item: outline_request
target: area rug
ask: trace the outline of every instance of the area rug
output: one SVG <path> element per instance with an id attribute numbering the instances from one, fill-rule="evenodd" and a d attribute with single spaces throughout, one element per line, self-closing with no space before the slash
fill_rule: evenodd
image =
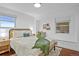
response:
<path id="1" fill-rule="evenodd" d="M 59 56 L 62 49 L 63 48 L 56 47 L 55 52 L 53 48 L 52 50 L 49 54 L 48 56 Z"/>
<path id="2" fill-rule="evenodd" d="M 49 55 L 46 56 L 59 56 L 62 49 L 63 48 L 55 47 L 55 52 L 54 49 L 51 50 L 49 54 Z M 44 54 L 40 54 L 40 56 L 44 56 Z"/>
<path id="3" fill-rule="evenodd" d="M 49 54 L 48 56 L 59 56 L 62 49 L 63 48 L 56 47 L 55 52 L 53 48 L 52 50 Z M 16 54 L 12 54 L 14 55 L 10 55 L 13 56 L 18 56 Z"/>

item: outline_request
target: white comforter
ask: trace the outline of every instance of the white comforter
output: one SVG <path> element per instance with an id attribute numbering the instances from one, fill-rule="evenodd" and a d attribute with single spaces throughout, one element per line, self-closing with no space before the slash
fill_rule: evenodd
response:
<path id="1" fill-rule="evenodd" d="M 13 48 L 15 50 L 16 54 L 16 55 L 21 56 L 37 56 L 41 53 L 43 53 L 39 50 L 41 49 L 32 49 L 33 45 L 34 46 L 36 39 L 36 37 L 32 36 L 28 37 L 24 37 L 16 38 L 11 39 L 11 43 L 10 41 L 11 48 Z"/>

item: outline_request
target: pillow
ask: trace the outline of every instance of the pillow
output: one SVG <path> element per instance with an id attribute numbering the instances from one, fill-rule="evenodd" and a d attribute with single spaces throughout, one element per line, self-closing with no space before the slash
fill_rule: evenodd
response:
<path id="1" fill-rule="evenodd" d="M 31 33 L 33 32 L 24 30 L 20 31 L 19 30 L 14 32 L 14 36 L 12 37 L 16 38 L 21 37 L 31 36 L 33 34 Z M 24 33 L 25 33 L 25 34 L 24 35 Z"/>
<path id="2" fill-rule="evenodd" d="M 23 37 L 29 37 L 31 35 L 28 33 L 23 33 Z"/>

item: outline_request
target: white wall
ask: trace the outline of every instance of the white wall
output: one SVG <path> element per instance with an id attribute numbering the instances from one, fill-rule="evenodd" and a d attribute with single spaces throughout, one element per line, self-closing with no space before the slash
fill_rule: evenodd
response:
<path id="1" fill-rule="evenodd" d="M 78 27 L 79 25 L 78 25 L 78 22 L 79 22 L 79 17 L 78 16 L 79 16 L 79 14 L 78 13 L 79 11 L 73 8 L 73 6 L 71 10 L 70 8 L 66 9 L 65 6 L 63 10 L 60 11 L 59 12 L 57 11 L 56 14 L 53 14 L 52 16 L 43 16 L 43 17 L 41 17 L 41 19 L 39 20 L 39 28 L 40 28 L 40 31 L 43 30 L 43 27 L 42 26 L 43 24 L 45 24 L 45 23 L 50 23 L 50 26 L 51 26 L 51 30 L 49 30 L 46 32 L 47 34 L 46 34 L 48 39 L 51 39 L 51 40 L 55 39 L 55 40 L 58 40 L 58 46 L 60 46 L 60 47 L 68 48 L 73 50 L 76 50 L 79 51 L 79 47 L 78 46 L 79 46 L 79 27 Z M 63 18 L 63 17 L 70 17 L 70 27 L 69 30 L 70 30 L 69 34 L 67 34 L 66 33 L 64 34 L 64 33 L 56 33 L 56 27 L 55 27 L 56 25 L 55 25 L 55 18 L 58 18 L 59 17 Z M 59 8 L 59 10 L 63 8 Z M 52 11 L 53 11 L 53 8 Z M 58 13 L 57 13 L 58 12 Z"/>
<path id="2" fill-rule="evenodd" d="M 30 16 L 31 15 L 21 13 L 17 11 L 14 11 L 4 7 L 0 7 L 0 15 L 3 15 L 16 17 L 16 27 L 14 28 L 31 28 L 33 31 L 34 34 L 36 31 L 36 20 L 35 22 L 34 17 Z M 8 30 L 7 32 L 9 33 Z"/>
<path id="3" fill-rule="evenodd" d="M 33 21 L 34 18 L 30 16 L 23 14 L 21 14 L 17 16 L 16 19 L 16 27 L 19 28 L 27 28 L 31 27 L 34 23 L 34 19 Z"/>

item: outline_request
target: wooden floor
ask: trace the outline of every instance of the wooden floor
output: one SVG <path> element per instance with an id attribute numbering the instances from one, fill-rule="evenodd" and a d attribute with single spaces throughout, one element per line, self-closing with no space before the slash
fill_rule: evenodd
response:
<path id="1" fill-rule="evenodd" d="M 79 56 L 79 52 L 77 51 L 72 50 L 64 48 L 63 48 L 60 53 L 60 56 Z"/>
<path id="2" fill-rule="evenodd" d="M 0 54 L 0 56 L 10 56 L 16 53 L 15 52 L 11 47 L 10 52 L 6 52 L 2 54 Z"/>
<path id="3" fill-rule="evenodd" d="M 79 56 L 79 52 L 77 51 L 72 50 L 64 48 L 62 48 L 62 49 L 59 56 Z M 9 52 L 5 52 L 7 53 L 0 54 L 0 56 L 10 56 L 16 53 L 15 52 L 11 47 L 11 51 Z"/>

